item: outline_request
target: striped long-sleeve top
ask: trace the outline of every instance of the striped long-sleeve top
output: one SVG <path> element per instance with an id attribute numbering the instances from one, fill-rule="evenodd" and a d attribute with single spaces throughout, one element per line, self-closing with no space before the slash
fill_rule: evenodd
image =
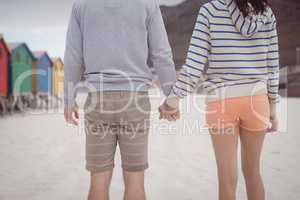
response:
<path id="1" fill-rule="evenodd" d="M 266 12 L 260 15 L 255 15 L 244 17 L 237 6 L 234 0 L 214 0 L 201 7 L 199 13 L 192 36 L 185 64 L 181 70 L 177 81 L 173 87 L 173 94 L 181 98 L 194 91 L 200 81 L 208 96 L 208 101 L 220 98 L 234 97 L 251 95 L 256 91 L 260 91 L 264 90 L 269 96 L 270 103 L 278 103 L 279 70 L 278 39 L 276 28 L 276 20 L 271 8 L 268 7 Z"/>

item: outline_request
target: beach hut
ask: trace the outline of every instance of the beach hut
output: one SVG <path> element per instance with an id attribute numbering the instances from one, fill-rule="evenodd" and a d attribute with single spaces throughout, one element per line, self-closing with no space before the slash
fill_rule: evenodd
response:
<path id="1" fill-rule="evenodd" d="M 63 88 L 64 72 L 64 66 L 63 62 L 61 58 L 51 58 L 53 65 L 53 94 L 55 97 L 60 98 L 63 92 Z"/>
<path id="2" fill-rule="evenodd" d="M 52 84 L 53 80 L 52 73 L 52 68 L 53 64 L 51 59 L 46 51 L 37 51 L 33 53 L 36 59 L 36 60 L 33 65 L 33 92 L 37 100 L 37 104 L 41 107 L 43 107 L 44 106 L 39 103 L 38 104 L 38 99 L 42 99 L 44 103 L 48 106 L 52 95 Z"/>
<path id="3" fill-rule="evenodd" d="M 32 66 L 35 61 L 35 58 L 28 46 L 24 43 L 8 43 L 9 53 L 10 53 L 9 60 L 9 65 L 10 65 L 9 69 L 10 73 L 9 89 L 10 97 L 11 107 L 13 110 L 16 104 L 18 106 L 19 110 L 23 110 L 24 106 L 28 106 L 29 103 L 32 96 Z"/>
<path id="4" fill-rule="evenodd" d="M 34 75 L 33 76 L 33 92 L 41 94 L 50 95 L 52 94 L 52 65 L 53 65 L 52 61 L 46 51 L 38 51 L 37 52 L 33 52 L 34 56 L 35 56 L 36 60 L 33 66 Z"/>
<path id="5" fill-rule="evenodd" d="M 6 111 L 6 102 L 8 94 L 9 72 L 9 50 L 7 45 L 2 34 L 0 34 L 0 112 L 4 114 Z"/>

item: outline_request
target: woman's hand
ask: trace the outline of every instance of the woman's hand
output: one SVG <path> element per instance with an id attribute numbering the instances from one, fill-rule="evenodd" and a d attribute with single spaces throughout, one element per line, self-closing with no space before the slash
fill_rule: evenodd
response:
<path id="1" fill-rule="evenodd" d="M 271 116 L 270 119 L 271 126 L 268 130 L 268 132 L 274 132 L 278 131 L 279 123 L 278 117 L 275 115 L 276 116 Z"/>
<path id="2" fill-rule="evenodd" d="M 270 120 L 271 126 L 268 130 L 268 132 L 274 132 L 278 131 L 279 123 L 279 121 L 277 115 L 276 104 L 271 104 L 270 107 Z"/>

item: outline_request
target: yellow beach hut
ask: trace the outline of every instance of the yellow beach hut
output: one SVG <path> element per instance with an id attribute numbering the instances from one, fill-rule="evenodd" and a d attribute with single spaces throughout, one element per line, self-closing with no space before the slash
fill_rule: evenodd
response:
<path id="1" fill-rule="evenodd" d="M 51 58 L 51 59 L 53 63 L 53 95 L 57 97 L 61 97 L 63 93 L 63 89 L 64 71 L 64 66 L 63 62 L 61 58 Z"/>

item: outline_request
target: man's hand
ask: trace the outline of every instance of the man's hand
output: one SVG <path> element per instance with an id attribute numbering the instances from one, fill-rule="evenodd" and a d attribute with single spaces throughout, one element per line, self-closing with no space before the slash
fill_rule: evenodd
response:
<path id="1" fill-rule="evenodd" d="M 76 107 L 72 107 L 74 108 L 65 108 L 64 111 L 64 116 L 67 123 L 72 124 L 78 126 L 79 117 L 78 108 Z"/>
<path id="2" fill-rule="evenodd" d="M 166 103 L 166 100 L 159 108 L 160 115 L 160 119 L 167 119 L 169 121 L 175 121 L 179 119 L 180 117 L 180 113 L 179 108 L 175 108 L 170 106 Z"/>

